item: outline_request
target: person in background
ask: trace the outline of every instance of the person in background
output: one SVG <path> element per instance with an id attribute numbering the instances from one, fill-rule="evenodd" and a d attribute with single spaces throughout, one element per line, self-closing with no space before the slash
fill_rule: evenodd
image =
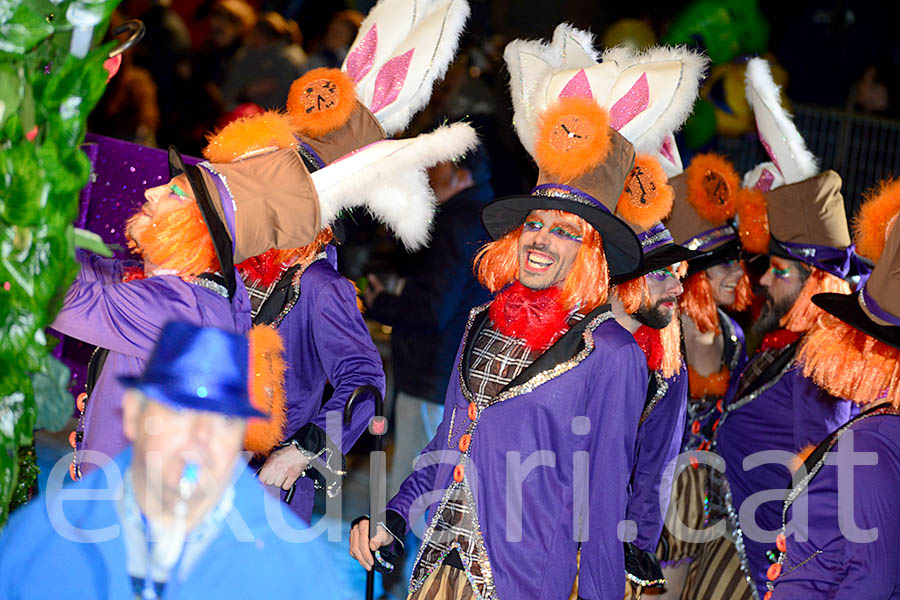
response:
<path id="1" fill-rule="evenodd" d="M 263 507 L 267 495 L 242 458 L 241 451 L 248 419 L 263 416 L 251 404 L 248 392 L 248 337 L 218 329 L 174 322 L 166 325 L 142 374 L 122 378 L 123 427 L 131 444 L 106 468 L 88 475 L 73 491 L 103 493 L 103 499 L 33 502 L 14 514 L 0 538 L 0 596 L 11 600 L 58 597 L 87 597 L 113 599 L 283 597 L 296 592 L 296 576 L 304 580 L 304 591 L 318 598 L 340 598 L 341 576 L 333 568 L 321 541 L 312 541 L 300 546 L 287 543 L 269 524 Z M 286 516 L 286 526 L 301 530 L 301 521 L 292 516 Z"/>
<path id="2" fill-rule="evenodd" d="M 276 12 L 268 12 L 262 16 L 250 32 L 244 45 L 238 52 L 229 66 L 222 89 L 222 95 L 225 109 L 229 111 L 244 102 L 252 102 L 266 109 L 276 109 L 284 107 L 291 84 L 305 71 L 306 57 L 300 45 L 301 37 L 299 28 L 295 22 L 284 18 Z"/>
<path id="3" fill-rule="evenodd" d="M 241 47 L 246 36 L 251 32 L 257 21 L 258 16 L 254 8 L 245 0 L 220 0 L 213 6 L 210 16 L 210 27 L 208 35 L 194 60 L 195 71 L 198 77 L 220 88 L 224 84 L 229 63 Z"/>
<path id="4" fill-rule="evenodd" d="M 340 68 L 351 45 L 356 37 L 363 20 L 363 15 L 354 10 L 343 10 L 334 15 L 329 23 L 319 48 L 309 56 L 305 69 L 310 70 L 322 67 Z"/>

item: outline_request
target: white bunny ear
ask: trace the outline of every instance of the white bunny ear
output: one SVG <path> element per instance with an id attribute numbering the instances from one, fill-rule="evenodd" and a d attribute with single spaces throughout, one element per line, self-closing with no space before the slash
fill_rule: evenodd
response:
<path id="1" fill-rule="evenodd" d="M 392 230 L 408 249 L 413 250 L 428 243 L 430 225 L 435 209 L 434 197 L 425 169 L 440 162 L 458 158 L 476 146 L 477 139 L 474 129 L 465 123 L 456 123 L 413 138 L 378 141 L 347 155 L 312 173 L 311 176 L 319 198 L 322 226 L 331 225 L 342 211 L 362 206 L 382 223 Z"/>
<path id="2" fill-rule="evenodd" d="M 426 105 L 431 95 L 433 84 L 444 75 L 456 52 L 459 38 L 469 14 L 469 7 L 466 0 L 381 0 L 366 17 L 348 53 L 342 68 L 355 83 L 359 99 L 375 116 L 389 135 L 405 128 L 415 113 Z"/>
<path id="3" fill-rule="evenodd" d="M 807 149 L 806 144 L 787 111 L 781 105 L 778 86 L 773 79 L 768 62 L 760 58 L 755 58 L 748 61 L 745 78 L 747 99 L 753 110 L 760 140 L 777 169 L 783 177 L 784 183 L 795 183 L 809 178 L 819 173 L 819 167 L 815 156 Z"/>
<path id="4" fill-rule="evenodd" d="M 562 23 L 555 28 L 552 40 L 552 46 L 560 59 L 560 66 L 565 69 L 582 68 L 594 65 L 599 62 L 599 55 L 594 46 L 594 37 L 589 31 L 581 30 L 567 23 Z"/>
<path id="5" fill-rule="evenodd" d="M 758 165 L 746 173 L 743 178 L 742 187 L 756 189 L 764 193 L 781 186 L 785 184 L 785 180 L 781 172 L 774 162 L 765 162 Z"/>
<path id="6" fill-rule="evenodd" d="M 513 123 L 521 143 L 531 154 L 536 134 L 536 120 L 540 107 L 534 105 L 534 101 L 540 82 L 546 80 L 554 70 L 559 69 L 559 53 L 549 44 L 531 40 L 514 40 L 508 44 L 504 50 L 504 57 L 510 76 L 510 90 L 513 107 Z"/>
<path id="7" fill-rule="evenodd" d="M 667 136 L 678 130 L 691 113 L 698 94 L 700 82 L 705 74 L 708 58 L 684 47 L 656 47 L 642 53 L 630 52 L 620 49 L 612 49 L 604 53 L 603 57 L 606 62 L 615 62 L 619 70 L 619 75 L 605 98 L 597 100 L 609 108 L 611 125 L 633 144 L 637 152 L 653 153 L 659 150 Z"/>
<path id="8" fill-rule="evenodd" d="M 660 164 L 667 175 L 670 179 L 680 174 L 684 171 L 683 163 L 675 139 L 674 134 L 670 133 L 664 139 L 657 150 L 653 154 Z"/>

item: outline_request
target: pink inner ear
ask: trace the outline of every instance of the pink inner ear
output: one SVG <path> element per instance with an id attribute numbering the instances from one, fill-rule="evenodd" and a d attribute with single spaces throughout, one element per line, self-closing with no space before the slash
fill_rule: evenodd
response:
<path id="1" fill-rule="evenodd" d="M 354 82 L 358 83 L 372 68 L 377 47 L 377 23 L 367 33 L 363 39 L 353 50 L 347 58 L 346 65 L 346 70 L 348 75 Z"/>
<path id="2" fill-rule="evenodd" d="M 388 61 L 376 75 L 371 110 L 373 114 L 396 101 L 405 82 L 407 74 L 415 49 L 415 47 L 404 54 Z"/>
<path id="3" fill-rule="evenodd" d="M 761 132 L 759 132 L 759 137 L 760 141 L 764 147 L 768 155 L 777 168 L 781 171 L 781 169 L 777 159 L 771 147 Z"/>
<path id="4" fill-rule="evenodd" d="M 618 131 L 649 106 L 649 86 L 646 73 L 642 74 L 629 91 L 614 104 L 609 111 L 611 127 Z"/>
<path id="5" fill-rule="evenodd" d="M 673 164 L 677 164 L 676 163 L 674 155 L 672 148 L 672 137 L 667 137 L 663 142 L 659 152 L 663 156 Z"/>
<path id="6" fill-rule="evenodd" d="M 592 91 L 588 79 L 584 70 L 582 69 L 574 76 L 566 84 L 559 94 L 559 98 L 572 97 L 588 98 L 589 99 L 593 98 Z"/>
<path id="7" fill-rule="evenodd" d="M 768 168 L 763 168 L 762 172 L 757 182 L 755 183 L 754 188 L 755 188 L 765 193 L 770 190 L 774 181 L 774 175 Z"/>

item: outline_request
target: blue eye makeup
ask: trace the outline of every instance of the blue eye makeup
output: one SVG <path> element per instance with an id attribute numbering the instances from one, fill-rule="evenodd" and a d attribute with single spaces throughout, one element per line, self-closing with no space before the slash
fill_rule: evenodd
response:
<path id="1" fill-rule="evenodd" d="M 773 265 L 770 267 L 775 277 L 782 280 L 788 280 L 791 276 L 790 268 L 783 269 L 779 269 Z"/>
<path id="2" fill-rule="evenodd" d="M 658 282 L 662 282 L 671 277 L 673 278 L 677 276 L 668 268 L 667 268 L 649 272 L 646 276 Z"/>
<path id="3" fill-rule="evenodd" d="M 561 227 L 555 227 L 550 230 L 550 233 L 556 235 L 556 236 L 566 240 L 580 242 L 582 241 L 582 236 L 571 232 Z"/>
<path id="4" fill-rule="evenodd" d="M 541 229 L 544 225 L 539 221 L 526 221 L 523 228 L 527 231 L 537 231 Z"/>

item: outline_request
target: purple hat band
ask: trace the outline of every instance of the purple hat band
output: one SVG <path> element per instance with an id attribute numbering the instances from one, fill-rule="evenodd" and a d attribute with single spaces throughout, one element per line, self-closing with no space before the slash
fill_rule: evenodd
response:
<path id="1" fill-rule="evenodd" d="M 640 241 L 643 253 L 646 254 L 666 244 L 675 243 L 671 233 L 661 222 L 649 229 L 649 230 L 642 232 L 637 235 L 639 241 Z"/>
<path id="2" fill-rule="evenodd" d="M 550 183 L 539 185 L 532 189 L 531 195 L 547 197 L 567 199 L 600 209 L 608 214 L 612 215 L 608 208 L 602 204 L 599 200 L 588 194 L 576 188 L 562 184 Z"/>
<path id="3" fill-rule="evenodd" d="M 699 251 L 707 250 L 711 246 L 736 239 L 737 235 L 736 229 L 731 225 L 728 224 L 703 232 L 689 239 L 682 245 L 690 250 Z"/>
<path id="4" fill-rule="evenodd" d="M 860 297 L 861 302 L 866 310 L 879 319 L 894 326 L 900 326 L 900 319 L 883 309 L 867 291 L 867 286 L 864 285 L 861 290 Z"/>
<path id="5" fill-rule="evenodd" d="M 847 277 L 853 263 L 861 275 L 866 276 L 870 269 L 859 259 L 855 252 L 855 245 L 853 244 L 844 249 L 836 248 L 828 246 L 782 242 L 776 240 L 777 244 L 789 254 L 799 260 L 842 279 Z"/>

